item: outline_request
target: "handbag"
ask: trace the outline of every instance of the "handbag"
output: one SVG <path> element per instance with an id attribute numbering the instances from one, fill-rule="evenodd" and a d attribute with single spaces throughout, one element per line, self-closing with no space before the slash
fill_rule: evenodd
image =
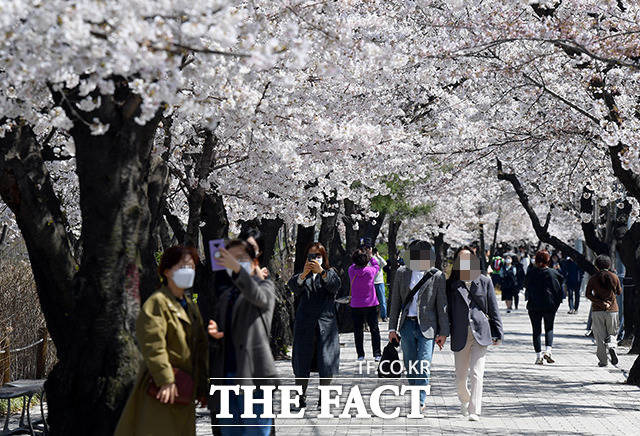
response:
<path id="1" fill-rule="evenodd" d="M 174 398 L 174 403 L 188 405 L 193 403 L 194 385 L 193 378 L 188 373 L 177 368 L 173 368 L 175 382 L 178 392 L 178 396 Z M 155 383 L 152 376 L 150 380 L 147 393 L 155 399 L 160 389 Z"/>
<path id="2" fill-rule="evenodd" d="M 486 318 L 488 320 L 490 319 L 487 313 L 483 308 L 481 304 L 476 300 L 474 294 L 471 293 L 469 287 L 468 289 L 465 285 L 465 289 L 467 290 L 470 300 L 472 300 L 478 307 L 482 313 Z"/>
<path id="3" fill-rule="evenodd" d="M 389 342 L 385 347 L 378 367 L 378 378 L 400 378 L 402 374 L 402 365 L 400 361 L 398 352 L 396 349 L 400 343 L 394 340 Z"/>

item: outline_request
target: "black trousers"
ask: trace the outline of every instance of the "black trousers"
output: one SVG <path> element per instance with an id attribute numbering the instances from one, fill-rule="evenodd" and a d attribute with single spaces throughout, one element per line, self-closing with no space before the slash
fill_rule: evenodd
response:
<path id="1" fill-rule="evenodd" d="M 363 343 L 364 339 L 364 323 L 366 322 L 369 327 L 371 335 L 373 355 L 376 356 L 381 356 L 380 345 L 380 334 L 378 324 L 378 319 L 377 312 L 378 306 L 370 306 L 372 307 L 356 308 L 352 308 L 352 313 L 354 328 L 354 336 L 356 349 L 358 357 L 364 357 L 365 355 Z"/>
<path id="2" fill-rule="evenodd" d="M 567 287 L 568 299 L 570 309 L 573 310 L 578 311 L 580 300 L 580 288 L 573 288 Z"/>
<path id="3" fill-rule="evenodd" d="M 533 333 L 533 342 L 535 352 L 541 352 L 541 344 L 542 322 L 544 319 L 545 335 L 545 345 L 552 348 L 553 342 L 553 329 L 556 311 L 529 311 L 529 316 L 531 321 Z"/>

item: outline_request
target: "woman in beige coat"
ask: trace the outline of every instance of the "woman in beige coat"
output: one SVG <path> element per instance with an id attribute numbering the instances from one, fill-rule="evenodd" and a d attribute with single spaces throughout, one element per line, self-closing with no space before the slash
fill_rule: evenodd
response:
<path id="1" fill-rule="evenodd" d="M 208 393 L 208 341 L 198 306 L 183 292 L 192 286 L 198 257 L 196 250 L 190 247 L 174 246 L 164 252 L 158 269 L 164 283 L 142 306 L 136 325 L 136 335 L 143 359 L 139 375 L 132 393 L 128 400 L 115 432 L 115 436 L 166 435 L 195 435 L 195 402 L 197 398 L 204 406 Z M 174 375 L 174 370 L 180 370 L 192 377 L 194 388 L 190 404 L 179 404 L 175 402 L 179 394 L 179 388 Z M 152 380 L 159 389 L 153 397 L 148 391 Z"/>

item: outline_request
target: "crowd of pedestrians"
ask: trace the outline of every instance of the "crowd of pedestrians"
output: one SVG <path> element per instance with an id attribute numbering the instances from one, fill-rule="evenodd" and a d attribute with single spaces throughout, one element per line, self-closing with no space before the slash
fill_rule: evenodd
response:
<path id="1" fill-rule="evenodd" d="M 450 337 L 450 347 L 454 354 L 456 387 L 462 414 L 472 421 L 480 420 L 486 354 L 490 345 L 499 345 L 505 337 L 496 291 L 500 292 L 508 313 L 519 308 L 520 295 L 524 292 L 537 365 L 556 363 L 552 354 L 555 317 L 564 298 L 568 298 L 569 314 L 578 313 L 584 273 L 570 257 L 540 249 L 531 258 L 526 247 L 481 261 L 475 248 L 464 246 L 455 251 L 448 274 L 436 267 L 435 249 L 427 240 L 411 241 L 388 289 L 385 285 L 386 260 L 372 243 L 364 243 L 352 253 L 347 273 L 349 295 L 344 302 L 339 297 L 344 287 L 338 271 L 332 267 L 326 248 L 317 241 L 306 247 L 304 266 L 288 280 L 288 287 L 296 297 L 295 320 L 293 327 L 292 367 L 296 382 L 303 389 L 297 400 L 297 409 L 307 408 L 306 394 L 311 373 L 318 372 L 320 385 L 328 385 L 339 372 L 340 354 L 338 303 L 349 303 L 358 362 L 365 359 L 364 327 L 370 332 L 372 357 L 377 363 L 382 359 L 379 321 L 388 322 L 390 344 L 400 346 L 408 384 L 425 387 L 420 394 L 420 407 L 426 407 L 431 381 L 431 363 L 436 344 L 441 350 Z M 273 419 L 259 417 L 265 406 L 257 401 L 252 418 L 242 414 L 245 401 L 241 391 L 229 393 L 229 417 L 217 418 L 221 405 L 219 396 L 208 396 L 209 379 L 218 384 L 258 386 L 253 395 L 256 401 L 264 397 L 260 386 L 277 384 L 278 377 L 270 346 L 270 328 L 276 300 L 275 285 L 259 261 L 261 237 L 258 231 L 224 243 L 216 254 L 217 268 L 209 292 L 200 292 L 197 304 L 190 298 L 199 259 L 196 249 L 179 245 L 165 250 L 158 265 L 161 286 L 142 306 L 136 327 L 137 342 L 143 358 L 136 382 L 114 434 L 120 435 L 153 434 L 195 434 L 195 402 L 210 409 L 214 433 L 270 435 Z M 609 257 L 599 255 L 595 261 L 597 272 L 587 280 L 585 295 L 591 302 L 590 322 L 599 366 L 618 363 L 616 348 L 622 285 Z M 544 325 L 545 350 L 541 338 Z M 484 275 L 482 264 L 489 266 Z"/>

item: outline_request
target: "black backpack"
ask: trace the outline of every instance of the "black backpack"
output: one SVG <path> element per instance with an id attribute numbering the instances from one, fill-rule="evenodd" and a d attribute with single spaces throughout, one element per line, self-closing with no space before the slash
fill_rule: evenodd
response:
<path id="1" fill-rule="evenodd" d="M 378 378 L 400 378 L 403 372 L 402 364 L 400 361 L 398 351 L 395 349 L 399 346 L 399 342 L 395 341 L 389 342 L 384 348 L 378 368 Z"/>

